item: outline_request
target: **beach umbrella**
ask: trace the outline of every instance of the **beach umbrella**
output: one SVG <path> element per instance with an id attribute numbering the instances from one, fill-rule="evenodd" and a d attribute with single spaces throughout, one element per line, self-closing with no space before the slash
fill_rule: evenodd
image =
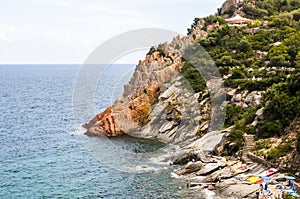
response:
<path id="1" fill-rule="evenodd" d="M 265 176 L 261 176 L 262 179 L 266 181 L 268 181 L 272 179 L 271 177 Z M 266 182 L 265 186 L 265 190 L 268 190 L 268 183 Z"/>
<path id="2" fill-rule="evenodd" d="M 286 180 L 295 180 L 296 178 L 292 176 L 286 176 L 286 178 L 285 176 Z"/>

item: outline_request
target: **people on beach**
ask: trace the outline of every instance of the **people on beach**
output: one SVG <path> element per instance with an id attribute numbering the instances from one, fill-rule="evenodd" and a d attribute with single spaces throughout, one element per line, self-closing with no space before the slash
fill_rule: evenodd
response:
<path id="1" fill-rule="evenodd" d="M 221 174 L 217 176 L 217 183 L 221 184 L 219 183 L 221 183 L 221 178 L 222 180 L 221 175 Z"/>
<path id="2" fill-rule="evenodd" d="M 191 188 L 190 187 L 190 182 L 191 184 L 190 180 L 188 180 L 186 181 L 187 185 L 187 189 Z"/>

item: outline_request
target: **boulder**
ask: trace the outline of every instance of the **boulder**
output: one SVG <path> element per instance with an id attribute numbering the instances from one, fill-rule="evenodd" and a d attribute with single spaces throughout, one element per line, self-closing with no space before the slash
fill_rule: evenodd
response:
<path id="1" fill-rule="evenodd" d="M 226 168 L 225 169 L 221 169 L 214 172 L 210 174 L 211 175 L 205 177 L 202 181 L 202 182 L 207 183 L 214 182 L 218 181 L 218 177 L 219 178 L 222 180 L 231 178 L 235 176 L 237 174 L 230 169 Z"/>
<path id="2" fill-rule="evenodd" d="M 183 165 L 186 164 L 191 161 L 199 161 L 200 159 L 197 152 L 188 150 L 183 150 L 185 151 L 182 151 L 178 154 L 176 154 L 173 161 L 172 160 L 173 164 Z"/>
<path id="3" fill-rule="evenodd" d="M 260 108 L 262 109 L 257 110 L 256 114 L 256 118 L 259 120 L 263 120 L 263 118 L 264 108 Z"/>
<path id="4" fill-rule="evenodd" d="M 242 100 L 242 94 L 238 94 L 233 97 L 234 102 L 241 102 Z"/>
<path id="5" fill-rule="evenodd" d="M 246 198 L 253 194 L 255 195 L 255 194 L 258 190 L 259 192 L 260 186 L 256 184 L 252 185 L 240 184 L 235 184 L 237 185 L 232 185 L 226 188 L 222 191 L 222 195 L 223 194 L 228 197 L 235 196 L 239 198 Z"/>
<path id="6" fill-rule="evenodd" d="M 175 172 L 178 175 L 184 175 L 189 174 L 195 172 L 199 170 L 203 167 L 203 163 L 200 161 L 196 161 L 198 162 L 190 162 L 185 166 L 181 169 Z"/>
<path id="7" fill-rule="evenodd" d="M 219 164 L 217 163 L 208 163 L 197 172 L 196 175 L 200 176 L 204 176 L 210 174 L 219 169 Z"/>

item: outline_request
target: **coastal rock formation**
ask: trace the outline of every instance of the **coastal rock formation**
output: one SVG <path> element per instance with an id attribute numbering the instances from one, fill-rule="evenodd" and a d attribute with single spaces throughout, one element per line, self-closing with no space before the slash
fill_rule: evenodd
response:
<path id="1" fill-rule="evenodd" d="M 129 83 L 125 85 L 123 95 L 111 106 L 91 120 L 85 127 L 88 135 L 96 136 L 102 134 L 109 136 L 116 136 L 122 134 L 131 134 L 140 137 L 151 137 L 166 143 L 182 142 L 190 139 L 194 139 L 206 133 L 209 126 L 208 121 L 210 118 L 210 106 L 209 93 L 207 89 L 203 92 L 196 94 L 179 72 L 184 62 L 183 63 L 182 55 L 185 48 L 193 44 L 196 39 L 207 37 L 208 32 L 219 26 L 218 23 L 208 26 L 207 31 L 202 30 L 205 21 L 201 19 L 193 29 L 190 35 L 183 37 L 177 36 L 169 43 L 160 44 L 158 47 L 152 47 L 144 60 L 139 62 Z"/>
<path id="2" fill-rule="evenodd" d="M 122 134 L 125 132 L 130 132 L 138 130 L 138 127 L 146 123 L 149 117 L 151 105 L 155 102 L 160 88 L 158 84 L 154 83 L 150 84 L 150 83 L 138 89 L 130 96 L 131 100 L 127 102 L 119 104 L 108 108 L 103 112 L 97 115 L 87 126 L 89 135 L 96 135 L 99 133 L 103 133 L 109 136 L 114 136 Z"/>
<path id="3" fill-rule="evenodd" d="M 248 1 L 244 0 L 226 0 L 223 4 L 221 8 L 218 11 L 218 15 L 222 16 L 224 18 L 228 18 L 232 17 L 237 14 L 242 15 L 244 15 L 244 10 L 243 10 L 245 6 L 255 7 L 256 3 L 256 0 L 252 0 Z"/>
<path id="4" fill-rule="evenodd" d="M 123 95 L 110 107 L 98 115 L 85 125 L 88 135 L 95 136 L 99 135 L 116 136 L 123 134 L 127 134 L 138 137 L 154 139 L 168 144 L 162 161 L 183 166 L 174 172 L 177 178 L 195 179 L 195 184 L 215 184 L 214 190 L 218 188 L 216 184 L 223 180 L 225 185 L 222 189 L 224 194 L 230 196 L 234 195 L 246 198 L 254 198 L 258 186 L 242 184 L 249 183 L 244 175 L 238 175 L 242 172 L 257 176 L 265 169 L 261 165 L 269 166 L 275 163 L 280 167 L 299 174 L 300 152 L 299 122 L 297 105 L 299 101 L 299 74 L 291 74 L 296 68 L 279 67 L 276 59 L 272 59 L 272 50 L 274 45 L 267 46 L 271 50 L 264 49 L 271 34 L 278 34 L 273 27 L 268 27 L 268 23 L 258 27 L 247 26 L 238 28 L 227 26 L 221 16 L 225 18 L 244 11 L 251 11 L 257 1 L 227 0 L 223 5 L 217 16 L 211 16 L 204 19 L 196 18 L 186 37 L 177 36 L 169 43 L 164 43 L 151 48 L 145 59 L 139 62 L 129 83 L 125 85 Z M 216 60 L 216 64 L 219 70 L 213 71 L 213 64 L 206 60 L 208 56 L 194 51 L 196 41 L 204 46 L 211 56 Z M 205 60 L 205 64 L 199 64 L 205 71 L 204 75 L 193 66 L 193 60 L 197 62 L 199 57 L 193 54 L 200 54 L 200 60 Z M 225 119 L 226 129 L 214 128 L 214 122 L 223 124 Z M 224 158 L 214 156 L 219 154 L 237 158 L 230 162 Z M 214 76 L 209 76 L 207 71 L 214 73 L 222 72 L 223 78 L 219 78 L 218 74 Z M 239 171 L 245 166 L 239 160 L 251 166 L 245 171 Z M 227 86 L 226 91 L 219 88 L 222 83 Z M 282 64 L 287 65 L 293 62 L 286 59 Z M 187 55 L 191 51 L 191 59 L 186 59 Z M 201 83 L 193 81 L 203 78 Z M 219 107 L 214 106 L 216 102 L 220 102 Z M 227 113 L 221 111 L 227 106 Z M 226 99 L 221 98 L 222 94 L 226 94 Z M 257 162 L 262 165 L 253 164 L 252 161 Z M 207 85 L 202 87 L 204 80 Z M 257 41 L 260 37 L 264 41 Z M 288 107 L 281 107 L 285 103 Z M 196 91 L 197 86 L 202 88 Z M 293 118 L 295 123 L 290 124 Z"/>
<path id="5" fill-rule="evenodd" d="M 244 0 L 228 0 L 224 2 L 221 9 L 221 15 L 225 15 L 233 11 L 234 10 L 236 10 L 244 4 Z M 231 17 L 230 15 L 229 17 Z"/>
<path id="6" fill-rule="evenodd" d="M 200 161 L 196 162 L 190 162 L 185 166 L 181 169 L 175 172 L 178 175 L 184 175 L 199 171 L 203 166 L 203 163 Z"/>

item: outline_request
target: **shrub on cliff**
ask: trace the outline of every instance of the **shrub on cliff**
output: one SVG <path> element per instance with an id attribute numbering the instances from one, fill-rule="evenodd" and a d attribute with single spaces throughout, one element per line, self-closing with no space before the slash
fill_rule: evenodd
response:
<path id="1" fill-rule="evenodd" d="M 206 82 L 205 81 L 202 77 L 199 71 L 193 65 L 188 62 L 186 62 L 182 67 L 180 71 L 180 72 L 183 76 L 188 82 L 195 92 L 196 93 L 204 90 L 206 86 Z"/>
<path id="2" fill-rule="evenodd" d="M 237 123 L 234 128 L 230 131 L 229 137 L 229 141 L 234 144 L 230 147 L 228 151 L 229 155 L 232 155 L 240 150 L 241 150 L 245 143 L 243 137 L 244 133 L 243 129 L 246 127 L 241 123 Z"/>
<path id="3" fill-rule="evenodd" d="M 241 118 L 241 114 L 243 111 L 242 107 L 238 106 L 227 105 L 226 110 L 225 125 L 227 126 L 234 125 L 234 122 L 240 120 Z"/>
<path id="4" fill-rule="evenodd" d="M 276 122 L 271 121 L 267 121 L 263 123 L 264 124 L 260 126 L 258 130 L 258 137 L 261 138 L 267 138 L 271 137 L 278 136 L 282 133 L 283 129 L 282 125 L 280 121 L 274 121 Z"/>
<path id="5" fill-rule="evenodd" d="M 267 156 L 267 160 L 271 161 L 275 161 L 279 158 L 284 156 L 288 154 L 287 153 L 277 148 L 273 148 L 271 149 L 270 149 Z"/>
<path id="6" fill-rule="evenodd" d="M 247 5 L 243 7 L 243 8 L 244 13 L 245 11 L 246 17 L 254 19 L 262 19 L 263 17 L 268 15 L 269 14 L 267 10 L 255 7 L 254 7 Z"/>
<path id="7" fill-rule="evenodd" d="M 263 0 L 259 1 L 256 1 L 256 7 L 254 11 L 251 10 L 250 11 L 252 11 L 252 14 L 256 14 L 257 13 L 266 15 L 266 13 L 260 10 L 264 10 L 267 11 L 267 15 L 272 15 L 277 14 L 281 12 L 290 12 L 290 11 L 298 9 L 300 7 L 300 3 L 299 0 Z M 248 13 L 251 14 L 250 12 Z"/>
<path id="8" fill-rule="evenodd" d="M 275 84 L 271 87 L 270 91 L 267 92 L 265 96 L 267 102 L 269 103 L 265 106 L 264 115 L 266 121 L 262 122 L 259 128 L 259 137 L 263 137 L 263 138 L 267 137 L 278 136 L 283 135 L 285 128 L 289 126 L 289 125 L 295 118 L 299 116 L 300 110 L 300 97 L 299 93 L 300 83 L 300 74 L 297 74 L 290 77 L 289 81 L 282 83 Z"/>

